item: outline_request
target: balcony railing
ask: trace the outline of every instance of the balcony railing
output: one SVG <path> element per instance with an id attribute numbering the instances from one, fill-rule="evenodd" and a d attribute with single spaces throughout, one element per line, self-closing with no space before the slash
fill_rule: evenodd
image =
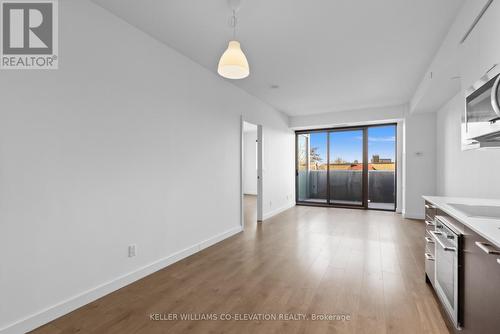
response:
<path id="1" fill-rule="evenodd" d="M 361 170 L 330 170 L 330 195 L 332 201 L 358 202 L 362 200 L 362 176 L 363 174 Z M 386 203 L 390 204 L 395 202 L 395 172 L 390 170 L 370 170 L 368 173 L 368 198 L 371 203 Z M 327 199 L 327 171 L 323 170 L 303 171 L 299 172 L 299 192 L 298 196 L 300 201 L 308 200 L 323 199 Z"/>

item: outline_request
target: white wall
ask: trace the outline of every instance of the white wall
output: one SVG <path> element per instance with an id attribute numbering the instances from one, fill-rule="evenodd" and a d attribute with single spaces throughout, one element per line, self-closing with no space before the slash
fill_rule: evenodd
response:
<path id="1" fill-rule="evenodd" d="M 424 203 L 422 195 L 435 195 L 436 165 L 436 113 L 424 113 L 418 114 L 406 115 L 404 129 L 405 134 L 403 151 L 404 167 L 403 182 L 405 189 L 403 189 L 404 203 L 403 215 L 407 218 L 412 218 L 423 219 L 425 215 Z"/>
<path id="2" fill-rule="evenodd" d="M 244 152 L 244 166 L 243 175 L 244 173 L 243 182 L 243 190 L 244 194 L 257 195 L 257 153 L 256 149 L 257 131 L 244 132 L 244 144 L 243 148 Z"/>
<path id="3" fill-rule="evenodd" d="M 461 117 L 464 109 L 464 103 L 462 94 L 458 94 L 453 98 L 442 108 L 438 111 L 437 120 L 437 191 L 438 195 L 462 197 L 491 198 L 500 198 L 500 189 L 498 180 L 498 176 L 500 172 L 500 149 L 473 150 L 461 151 Z"/>
<path id="4" fill-rule="evenodd" d="M 290 127 L 293 129 L 308 129 L 334 126 L 364 124 L 371 124 L 392 121 L 402 120 L 409 106 L 404 105 L 400 105 L 398 106 L 391 106 L 375 108 L 371 108 L 333 112 L 321 114 L 301 116 L 296 116 L 290 117 Z"/>
<path id="5" fill-rule="evenodd" d="M 287 117 L 90 2 L 79 0 L 60 1 L 60 69 L 55 71 L 2 71 L 0 78 L 1 103 L 0 118 L 0 250 L 3 255 L 0 267 L 0 331 L 18 332 L 30 329 L 240 230 L 240 117 L 263 125 L 265 162 L 264 213 L 268 215 L 294 203 L 294 137 L 287 125 Z M 137 244 L 137 257 L 127 258 L 128 244 Z"/>

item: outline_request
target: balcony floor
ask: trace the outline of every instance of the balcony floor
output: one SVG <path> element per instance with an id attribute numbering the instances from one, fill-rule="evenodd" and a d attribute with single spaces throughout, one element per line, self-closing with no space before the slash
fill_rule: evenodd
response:
<path id="1" fill-rule="evenodd" d="M 384 203 L 370 202 L 368 205 L 368 209 L 385 210 L 391 211 L 395 209 L 394 203 Z M 350 201 L 332 200 L 331 204 L 334 205 L 341 205 L 339 206 L 346 205 L 360 206 L 363 204 L 360 202 Z M 306 203 L 321 204 L 327 204 L 327 201 L 325 199 L 315 198 L 311 198 L 309 199 L 302 200 L 300 201 Z"/>

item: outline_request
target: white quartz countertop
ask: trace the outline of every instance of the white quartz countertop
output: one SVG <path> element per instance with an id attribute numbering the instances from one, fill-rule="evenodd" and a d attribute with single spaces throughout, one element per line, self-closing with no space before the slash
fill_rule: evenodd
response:
<path id="1" fill-rule="evenodd" d="M 490 242 L 495 246 L 500 249 L 500 218 L 495 218 L 489 217 L 487 218 L 476 215 L 470 215 L 465 212 L 467 210 L 460 210 L 456 208 L 457 204 L 472 207 L 494 207 L 498 207 L 498 211 L 500 211 L 500 200 L 494 199 L 484 199 L 470 198 L 452 197 L 430 196 L 423 196 L 424 199 L 448 214 Z"/>

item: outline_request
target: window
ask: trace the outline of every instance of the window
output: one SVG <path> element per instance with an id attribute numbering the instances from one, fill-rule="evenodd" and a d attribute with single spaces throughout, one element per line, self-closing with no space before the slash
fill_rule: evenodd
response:
<path id="1" fill-rule="evenodd" d="M 395 210 L 396 206 L 396 124 L 320 130 L 296 131 L 296 196 L 298 204 L 306 204 L 340 206 L 351 206 L 385 210 Z"/>

